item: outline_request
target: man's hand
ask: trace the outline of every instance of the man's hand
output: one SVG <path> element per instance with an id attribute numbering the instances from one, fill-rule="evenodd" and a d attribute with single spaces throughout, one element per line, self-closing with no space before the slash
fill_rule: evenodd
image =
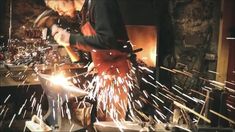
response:
<path id="1" fill-rule="evenodd" d="M 63 31 L 65 29 L 58 27 L 55 23 L 53 26 L 52 24 L 51 30 L 51 34 L 54 38 L 55 34 L 57 34 L 59 32 Z"/>
<path id="2" fill-rule="evenodd" d="M 54 36 L 55 41 L 60 45 L 64 46 L 65 47 L 70 46 L 69 40 L 70 36 L 70 33 L 63 29 L 56 26 L 52 26 L 52 36 Z"/>
<path id="3" fill-rule="evenodd" d="M 84 76 L 89 76 L 87 75 L 91 74 L 93 75 L 97 73 L 97 70 L 96 70 L 93 62 L 89 64 L 87 70 L 87 74 Z"/>
<path id="4" fill-rule="evenodd" d="M 69 40 L 70 38 L 70 33 L 63 29 L 55 25 L 54 24 L 51 28 L 52 34 L 53 37 L 54 35 L 54 40 L 60 45 L 64 46 L 65 49 L 72 62 L 77 62 L 81 59 L 80 58 L 77 53 L 76 54 L 70 46 Z"/>
<path id="5" fill-rule="evenodd" d="M 91 62 L 88 67 L 87 70 L 88 73 L 90 73 L 94 70 L 94 66 L 95 67 L 93 62 Z"/>

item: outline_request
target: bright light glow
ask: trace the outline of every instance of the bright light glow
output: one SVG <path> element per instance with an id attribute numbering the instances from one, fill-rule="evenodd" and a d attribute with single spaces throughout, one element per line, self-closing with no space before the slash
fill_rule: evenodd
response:
<path id="1" fill-rule="evenodd" d="M 64 75 L 60 73 L 61 74 L 58 74 L 51 76 L 50 80 L 53 84 L 58 85 L 64 85 L 69 83 L 66 77 L 64 77 Z"/>
<path id="2" fill-rule="evenodd" d="M 157 43 L 158 39 L 157 34 L 157 30 L 155 26 L 149 26 L 143 25 L 139 26 L 135 25 L 128 25 L 126 26 L 127 28 L 128 36 L 130 40 L 130 41 L 133 45 L 134 46 L 133 49 L 143 48 L 143 51 L 137 53 L 137 59 L 139 59 L 141 60 L 149 66 L 154 67 L 156 66 L 157 50 Z"/>

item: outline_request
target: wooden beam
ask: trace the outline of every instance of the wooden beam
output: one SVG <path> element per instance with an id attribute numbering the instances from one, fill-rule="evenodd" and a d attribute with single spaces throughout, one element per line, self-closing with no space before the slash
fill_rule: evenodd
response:
<path id="1" fill-rule="evenodd" d="M 216 79 L 218 82 L 222 82 L 226 81 L 227 77 L 228 60 L 229 50 L 229 45 L 226 41 L 225 36 L 226 38 L 225 28 L 227 28 L 226 22 L 225 20 L 226 16 L 226 12 L 224 11 L 226 7 L 225 4 L 225 0 L 221 0 L 221 8 L 222 16 L 220 20 L 219 38 L 218 45 L 218 50 L 217 55 L 218 53 L 217 68 L 217 72 L 220 73 L 216 75 Z"/>
<path id="2" fill-rule="evenodd" d="M 231 46 L 230 48 L 231 42 L 235 40 L 233 40 L 225 39 L 230 36 L 230 29 L 235 26 L 233 25 L 235 24 L 234 13 L 235 4 L 234 0 L 221 0 L 221 11 L 222 16 L 220 22 L 219 40 L 218 45 L 218 55 L 217 68 L 217 72 L 219 73 L 216 77 L 216 81 L 224 83 L 227 79 L 228 72 L 229 56 L 229 51 L 232 51 L 229 49 L 233 47 Z"/>

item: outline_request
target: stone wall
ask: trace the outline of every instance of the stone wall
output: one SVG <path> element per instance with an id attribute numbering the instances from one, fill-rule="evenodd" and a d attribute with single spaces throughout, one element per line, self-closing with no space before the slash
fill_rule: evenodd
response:
<path id="1" fill-rule="evenodd" d="M 211 72 L 216 70 L 216 61 L 217 47 L 219 31 L 220 9 L 220 0 L 169 0 L 168 6 L 169 16 L 161 17 L 167 19 L 164 21 L 170 20 L 172 23 L 164 24 L 166 23 L 161 24 L 162 28 L 168 29 L 168 36 L 166 32 L 162 39 L 162 45 L 167 42 L 168 47 L 163 46 L 160 50 L 166 48 L 173 47 L 170 52 L 165 52 L 162 59 L 163 59 L 162 65 L 184 71 L 192 73 L 193 77 L 188 77 L 184 75 L 180 74 L 174 74 L 174 84 L 182 87 L 187 89 L 189 88 L 200 87 L 201 81 L 199 80 L 199 76 L 211 79 L 215 79 L 215 74 Z M 166 41 L 168 39 L 174 39 L 170 42 Z M 169 26 L 173 27 L 169 30 Z"/>

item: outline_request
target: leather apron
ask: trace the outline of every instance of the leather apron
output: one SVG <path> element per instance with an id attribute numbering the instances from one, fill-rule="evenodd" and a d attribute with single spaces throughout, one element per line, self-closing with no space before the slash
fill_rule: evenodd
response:
<path id="1" fill-rule="evenodd" d="M 118 120 L 124 120 L 126 115 L 128 99 L 128 93 L 129 89 L 125 79 L 129 73 L 130 69 L 130 63 L 127 56 L 127 53 L 121 52 L 120 51 L 111 49 L 112 50 L 99 50 L 95 49 L 91 51 L 91 56 L 95 67 L 98 73 L 98 76 L 102 78 L 104 76 L 110 76 L 110 78 L 108 79 L 101 79 L 106 81 L 101 83 L 103 84 L 99 89 L 99 91 L 97 95 L 98 100 L 98 104 L 97 109 L 98 110 L 97 117 L 99 120 L 108 121 L 113 120 L 114 118 Z M 91 26 L 90 22 L 86 22 L 81 28 L 81 30 L 84 36 L 87 36 L 96 35 L 96 33 L 92 26 Z M 121 78 L 125 80 L 121 83 L 117 83 L 117 78 Z M 111 89 L 113 94 L 108 96 L 113 96 L 107 98 L 107 91 L 109 94 Z M 112 97 L 118 97 L 118 101 L 115 99 Z M 116 112 L 112 113 L 112 112 L 115 108 Z M 103 102 L 103 101 L 105 97 L 106 101 Z"/>

